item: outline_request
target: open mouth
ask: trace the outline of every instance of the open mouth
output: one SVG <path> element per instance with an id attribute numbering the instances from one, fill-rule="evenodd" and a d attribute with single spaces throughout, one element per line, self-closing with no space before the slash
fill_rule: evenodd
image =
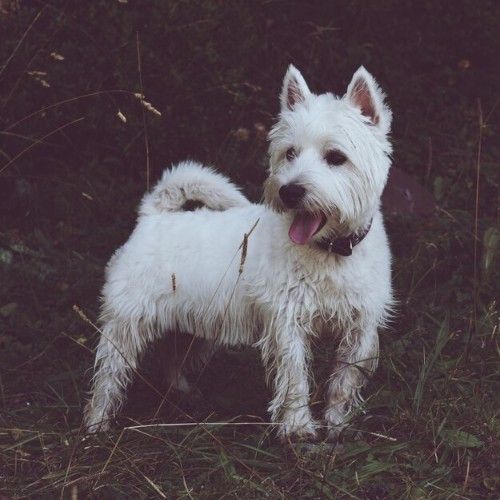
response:
<path id="1" fill-rule="evenodd" d="M 289 237 L 294 244 L 303 245 L 309 243 L 312 238 L 322 229 L 326 222 L 326 216 L 323 214 L 314 214 L 302 211 L 296 212 L 296 214 L 289 229 Z"/>

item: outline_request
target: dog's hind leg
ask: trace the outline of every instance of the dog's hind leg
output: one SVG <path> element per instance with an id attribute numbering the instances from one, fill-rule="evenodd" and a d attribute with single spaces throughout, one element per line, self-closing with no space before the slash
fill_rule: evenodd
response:
<path id="1" fill-rule="evenodd" d="M 173 389 L 186 394 L 197 395 L 196 391 L 187 380 L 186 373 L 192 371 L 201 370 L 205 367 L 215 350 L 213 343 L 204 339 L 197 338 L 191 335 L 173 332 L 175 333 L 168 333 L 161 343 L 160 351 L 161 361 L 164 377 L 164 383 L 168 390 Z"/>
<path id="2" fill-rule="evenodd" d="M 328 427 L 329 438 L 335 438 L 346 425 L 350 411 L 362 402 L 360 391 L 377 366 L 379 346 L 378 335 L 376 328 L 369 328 L 352 334 L 342 340 L 337 353 L 334 370 L 329 380 L 326 398 L 326 405 L 324 417 Z"/>
<path id="3" fill-rule="evenodd" d="M 138 364 L 140 358 L 151 338 L 145 328 L 141 328 L 140 322 L 126 322 L 113 319 L 106 322 L 103 326 L 100 341 L 96 351 L 95 370 L 92 386 L 92 396 L 85 408 L 84 424 L 88 432 L 104 431 L 109 429 L 111 420 L 122 405 L 125 395 L 125 391 Z"/>

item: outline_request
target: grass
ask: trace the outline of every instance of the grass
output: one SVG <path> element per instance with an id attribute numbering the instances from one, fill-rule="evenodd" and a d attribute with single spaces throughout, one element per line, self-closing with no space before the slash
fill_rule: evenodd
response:
<path id="1" fill-rule="evenodd" d="M 495 1 L 421 2 L 417 8 L 409 2 L 339 2 L 333 10 L 322 2 L 295 4 L 273 1 L 219 3 L 206 0 L 198 2 L 98 2 L 60 5 L 56 2 L 22 3 L 19 11 L 1 14 L 0 85 L 0 493 L 7 497 L 78 498 L 153 497 L 176 498 L 496 498 L 499 490 L 498 453 L 498 272 L 498 110 L 500 75 L 495 48 L 500 11 Z M 79 427 L 98 335 L 72 308 L 76 304 L 94 321 L 105 262 L 133 227 L 136 207 L 148 181 L 155 182 L 165 165 L 189 157 L 213 163 L 239 183 L 250 197 L 258 200 L 266 166 L 265 133 L 278 109 L 277 94 L 287 63 L 294 62 L 304 73 L 312 88 L 342 93 L 356 66 L 364 63 L 387 91 L 394 114 L 395 165 L 413 175 L 434 194 L 438 207 L 433 217 L 390 216 L 386 219 L 394 257 L 394 281 L 400 308 L 392 326 L 381 334 L 381 365 L 365 392 L 366 402 L 337 447 L 322 443 L 315 447 L 284 448 L 275 438 L 265 410 L 269 398 L 257 352 L 246 350 L 219 353 L 198 381 L 205 403 L 168 399 L 154 422 L 150 420 L 162 399 L 158 356 L 149 355 L 143 377 L 135 382 L 123 414 L 112 433 L 84 439 Z M 151 113 L 134 94 L 139 92 L 162 116 Z M 321 349 L 318 358 L 333 356 L 331 350 Z"/>

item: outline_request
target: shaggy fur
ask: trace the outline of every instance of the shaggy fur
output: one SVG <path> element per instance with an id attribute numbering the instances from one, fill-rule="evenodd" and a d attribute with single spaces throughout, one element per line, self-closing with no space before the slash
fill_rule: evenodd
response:
<path id="1" fill-rule="evenodd" d="M 137 225 L 128 241 L 114 254 L 107 267 L 101 318 L 102 333 L 97 351 L 92 397 L 86 408 L 85 421 L 88 431 L 105 430 L 123 402 L 127 385 L 147 346 L 162 335 L 173 338 L 173 331 L 187 332 L 206 342 L 207 348 L 196 351 L 200 358 L 216 346 L 255 345 L 260 349 L 273 395 L 268 409 L 281 437 L 314 437 L 318 426 L 309 408 L 311 343 L 315 337 L 327 336 L 338 345 L 336 357 L 331 361 L 323 423 L 334 437 L 347 422 L 349 412 L 359 400 L 359 392 L 369 374 L 376 368 L 378 355 L 378 328 L 383 325 L 392 302 L 389 247 L 379 206 L 389 169 L 391 148 L 388 136 L 392 115 L 374 78 L 363 68 L 358 69 L 342 99 L 331 94 L 313 95 L 299 71 L 291 65 L 284 79 L 279 120 L 270 133 L 270 166 L 263 204 L 250 204 L 226 178 L 196 163 L 183 163 L 166 172 L 152 192 L 145 195 L 140 207 Z M 319 240 L 359 233 L 370 227 L 366 237 L 345 257 L 328 252 L 318 245 Z M 168 355 L 170 385 L 187 393 L 190 388 L 184 373 L 186 356 Z M 298 185 L 302 193 L 298 199 L 290 200 L 281 188 Z M 186 208 L 189 199 L 200 203 Z"/>

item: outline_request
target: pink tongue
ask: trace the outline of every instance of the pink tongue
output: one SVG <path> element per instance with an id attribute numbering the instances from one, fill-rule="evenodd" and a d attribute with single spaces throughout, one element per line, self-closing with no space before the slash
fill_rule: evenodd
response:
<path id="1" fill-rule="evenodd" d="M 321 215 L 314 215 L 303 212 L 296 213 L 296 215 L 291 225 L 288 233 L 291 240 L 295 243 L 301 245 L 308 243 L 313 236 L 317 231 L 322 222 L 322 218 Z"/>

